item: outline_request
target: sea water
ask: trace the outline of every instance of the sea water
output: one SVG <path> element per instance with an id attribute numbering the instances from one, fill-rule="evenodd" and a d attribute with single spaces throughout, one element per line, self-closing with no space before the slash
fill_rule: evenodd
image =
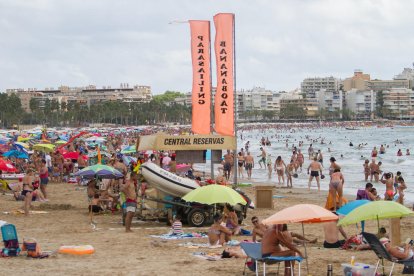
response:
<path id="1" fill-rule="evenodd" d="M 290 162 L 292 154 L 292 146 L 294 145 L 301 150 L 305 158 L 302 172 L 298 171 L 298 178 L 293 178 L 293 187 L 308 188 L 308 179 L 307 168 L 310 163 L 308 156 L 308 147 L 312 142 L 314 151 L 321 150 L 323 157 L 323 172 L 327 177 L 321 181 L 321 190 L 329 190 L 329 157 L 335 157 L 345 178 L 344 193 L 356 196 L 357 189 L 365 189 L 365 179 L 363 166 L 365 158 L 371 161 L 371 152 L 374 146 L 377 147 L 378 152 L 381 145 L 386 146 L 386 154 L 378 154 L 377 162 L 382 161 L 381 171 L 386 172 L 391 172 L 395 175 L 397 171 L 400 171 L 408 187 L 405 191 L 405 203 L 414 203 L 414 159 L 413 155 L 405 156 L 406 149 L 413 149 L 414 143 L 414 127 L 399 126 L 389 127 L 364 127 L 352 130 L 340 127 L 301 128 L 293 126 L 289 128 L 277 129 L 271 126 L 265 129 L 242 130 L 238 134 L 238 152 L 244 146 L 246 142 L 250 140 L 250 151 L 255 160 L 255 164 L 252 174 L 252 181 L 248 181 L 244 171 L 244 179 L 238 179 L 238 183 L 263 182 L 274 184 L 278 183 L 276 172 L 272 171 L 272 178 L 268 179 L 267 170 L 261 169 L 258 163 L 260 157 L 261 137 L 269 138 L 271 145 L 263 147 L 268 154 L 270 153 L 273 165 L 278 155 L 282 157 L 286 165 Z M 380 182 L 371 181 L 380 196 L 384 198 L 385 185 Z M 204 165 L 199 164 L 194 168 L 209 172 L 210 170 L 209 162 Z M 403 156 L 397 157 L 398 148 L 402 150 Z M 312 182 L 312 189 L 316 189 L 316 183 L 315 178 Z M 299 141 L 304 141 L 303 147 L 299 147 Z M 358 148 L 358 144 L 364 144 L 362 148 Z M 215 165 L 215 175 L 217 175 L 217 165 Z M 288 139 L 288 149 L 286 145 L 286 139 Z M 354 146 L 349 146 L 351 141 Z M 320 143 L 323 137 L 324 143 Z M 317 140 L 317 142 L 310 141 Z"/>

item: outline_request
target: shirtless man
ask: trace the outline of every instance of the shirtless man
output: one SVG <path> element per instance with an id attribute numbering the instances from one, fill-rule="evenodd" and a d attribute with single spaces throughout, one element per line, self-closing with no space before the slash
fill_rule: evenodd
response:
<path id="1" fill-rule="evenodd" d="M 261 169 L 262 167 L 261 163 L 263 163 L 263 164 L 266 169 L 266 158 L 267 154 L 265 150 L 261 147 L 260 150 L 261 150 L 261 154 L 257 157 L 260 157 L 261 158 L 258 163 L 259 163 L 260 167 Z"/>
<path id="2" fill-rule="evenodd" d="M 345 242 L 346 239 L 347 241 L 347 236 L 345 232 L 343 230 L 341 226 L 339 228 L 337 225 L 337 221 L 333 221 L 329 222 L 323 223 L 324 232 L 325 240 L 323 244 L 324 248 L 338 248 L 342 246 Z M 345 240 L 339 240 L 339 233 L 341 233 Z"/>
<path id="3" fill-rule="evenodd" d="M 246 156 L 245 157 L 245 164 L 248 178 L 250 181 L 252 174 L 252 169 L 254 166 L 254 160 L 253 156 L 251 156 L 249 151 L 248 151 Z"/>
<path id="4" fill-rule="evenodd" d="M 120 186 L 120 191 L 124 193 L 126 200 L 126 212 L 127 212 L 125 220 L 125 226 L 126 232 L 132 232 L 131 227 L 133 217 L 135 214 L 137 206 L 137 198 L 136 187 L 135 187 L 133 182 L 129 179 L 125 181 L 125 184 L 121 183 Z"/>
<path id="5" fill-rule="evenodd" d="M 274 225 L 268 228 L 264 233 L 262 241 L 262 257 L 279 256 L 279 257 L 286 256 L 293 256 L 297 253 L 302 257 L 303 257 L 302 253 L 282 234 L 282 225 Z M 286 276 L 291 275 L 290 266 L 293 270 L 294 262 L 285 261 L 285 271 L 284 275 Z M 281 246 L 285 247 L 289 250 L 283 250 Z"/>
<path id="6" fill-rule="evenodd" d="M 372 161 L 369 166 L 370 170 L 370 179 L 371 183 L 374 177 L 376 183 L 377 181 L 378 183 L 379 179 L 380 168 L 378 164 L 377 165 L 375 160 L 373 157 Z"/>
<path id="7" fill-rule="evenodd" d="M 228 180 L 230 179 L 230 176 L 232 167 L 234 160 L 232 155 L 230 151 L 231 150 L 227 150 L 227 152 L 224 156 L 224 165 L 223 169 L 225 178 Z"/>
<path id="8" fill-rule="evenodd" d="M 87 168 L 87 163 L 83 156 L 83 154 L 78 150 L 79 155 L 78 156 L 77 161 L 78 165 L 78 169 L 81 170 L 85 168 L 86 166 Z"/>
<path id="9" fill-rule="evenodd" d="M 261 238 L 263 238 L 263 235 L 265 231 L 266 231 L 268 227 L 259 221 L 259 219 L 255 216 L 253 216 L 251 220 L 254 226 L 253 230 L 252 231 L 252 238 L 253 242 L 256 242 L 258 236 Z"/>
<path id="10" fill-rule="evenodd" d="M 313 161 L 312 161 L 307 170 L 310 175 L 308 183 L 308 190 L 310 190 L 311 184 L 312 181 L 315 176 L 316 180 L 318 188 L 318 192 L 320 192 L 320 184 L 319 175 L 322 175 L 322 164 L 317 161 L 317 157 L 314 157 Z"/>

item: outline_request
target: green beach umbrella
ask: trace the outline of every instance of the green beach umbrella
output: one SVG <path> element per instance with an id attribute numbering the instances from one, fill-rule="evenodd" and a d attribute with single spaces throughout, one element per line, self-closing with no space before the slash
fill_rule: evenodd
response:
<path id="1" fill-rule="evenodd" d="M 114 168 L 109 166 L 100 164 L 95 164 L 97 165 L 89 166 L 79 171 L 74 174 L 76 176 L 80 176 L 87 179 L 90 179 L 98 177 L 105 179 L 115 179 L 122 178 L 123 174 Z"/>
<path id="2" fill-rule="evenodd" d="M 52 144 L 37 144 L 33 146 L 33 149 L 36 150 L 44 152 L 51 152 L 53 151 L 55 146 Z"/>
<path id="3" fill-rule="evenodd" d="M 63 140 L 59 140 L 54 143 L 60 145 L 62 144 L 66 144 L 68 142 Z"/>
<path id="4" fill-rule="evenodd" d="M 224 186 L 215 184 L 211 184 L 211 185 L 200 187 L 190 192 L 183 197 L 184 200 L 188 202 L 196 202 L 204 204 L 208 204 L 227 203 L 231 205 L 241 204 L 244 205 L 248 203 L 245 200 L 238 192 L 231 188 Z"/>
<path id="5" fill-rule="evenodd" d="M 399 218 L 412 215 L 414 214 L 414 212 L 402 205 L 396 202 L 390 201 L 375 201 L 365 204 L 356 208 L 343 218 L 339 220 L 338 225 L 348 225 L 357 223 L 362 221 L 369 220 L 377 220 L 378 226 L 379 229 L 379 219 Z"/>
<path id="6" fill-rule="evenodd" d="M 121 151 L 122 154 L 136 153 L 136 146 L 134 145 L 130 145 L 132 146 L 129 146 L 125 148 L 122 150 Z"/>

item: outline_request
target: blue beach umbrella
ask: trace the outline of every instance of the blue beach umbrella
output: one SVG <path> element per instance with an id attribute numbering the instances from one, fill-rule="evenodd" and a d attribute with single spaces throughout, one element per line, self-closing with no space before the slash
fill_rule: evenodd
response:
<path id="1" fill-rule="evenodd" d="M 368 203 L 372 201 L 364 199 L 362 200 L 357 200 L 347 203 L 349 204 L 344 205 L 339 209 L 337 210 L 337 214 L 342 215 L 346 215 L 352 211 L 356 208 L 363 205 Z"/>
<path id="2" fill-rule="evenodd" d="M 339 209 L 337 210 L 337 214 L 340 215 L 346 216 L 347 215 L 356 208 L 371 202 L 372 201 L 364 199 L 362 200 L 357 200 L 347 203 L 349 204 L 344 205 Z M 361 221 L 361 230 L 364 231 L 365 223 L 365 221 Z"/>

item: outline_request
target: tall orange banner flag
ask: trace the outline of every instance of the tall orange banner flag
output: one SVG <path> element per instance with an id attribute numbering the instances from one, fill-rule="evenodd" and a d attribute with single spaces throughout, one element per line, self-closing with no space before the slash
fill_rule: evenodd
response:
<path id="1" fill-rule="evenodd" d="M 235 135 L 234 128 L 234 14 L 225 13 L 221 13 L 214 16 L 214 22 L 216 30 L 215 43 L 215 49 L 217 72 L 217 89 L 215 97 L 214 109 L 215 117 L 215 129 L 218 134 L 234 136 Z"/>
<path id="2" fill-rule="evenodd" d="M 192 131 L 196 134 L 210 134 L 210 128 L 211 122 L 210 118 L 211 114 L 211 72 L 210 65 L 211 67 L 210 54 L 210 22 L 208 21 L 190 20 L 191 38 L 191 46 L 192 58 L 193 74 L 192 97 Z"/>

